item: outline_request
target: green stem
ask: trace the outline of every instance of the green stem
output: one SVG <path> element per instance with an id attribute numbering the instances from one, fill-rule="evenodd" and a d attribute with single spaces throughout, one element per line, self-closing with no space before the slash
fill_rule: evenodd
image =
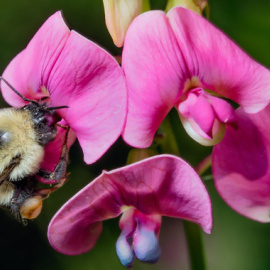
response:
<path id="1" fill-rule="evenodd" d="M 203 241 L 201 232 L 201 228 L 196 224 L 192 223 L 193 222 L 184 221 L 184 225 L 187 242 L 191 267 L 192 270 L 207 270 L 205 258 Z"/>
<path id="2" fill-rule="evenodd" d="M 196 171 L 199 175 L 203 175 L 204 172 L 211 167 L 212 163 L 212 156 L 211 154 L 209 155 L 205 158 L 197 165 L 195 169 Z"/>
<path id="3" fill-rule="evenodd" d="M 189 256 L 190 260 L 191 270 L 206 270 L 207 268 L 206 264 L 204 248 L 201 228 L 197 225 L 193 223 L 186 221 L 184 221 L 184 225 L 187 243 L 189 252 Z M 173 129 L 174 139 L 178 147 L 178 151 L 181 152 L 181 147 L 180 134 L 177 134 L 177 130 L 174 126 L 174 120 L 175 115 L 171 114 L 169 114 L 169 118 L 172 131 Z M 209 160 L 209 156 L 202 162 L 201 166 L 199 165 L 200 172 L 204 172 L 209 166 L 211 164 Z"/>
<path id="4" fill-rule="evenodd" d="M 151 9 L 150 5 L 149 0 L 143 0 L 142 5 L 142 12 L 145 12 L 150 10 Z"/>

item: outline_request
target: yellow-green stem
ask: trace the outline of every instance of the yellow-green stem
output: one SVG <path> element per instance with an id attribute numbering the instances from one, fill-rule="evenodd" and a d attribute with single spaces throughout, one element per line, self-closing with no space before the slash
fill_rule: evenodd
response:
<path id="1" fill-rule="evenodd" d="M 205 158 L 197 165 L 195 169 L 196 171 L 200 176 L 203 175 L 203 174 L 207 169 L 211 167 L 212 163 L 212 156 L 211 154 Z"/>
<path id="2" fill-rule="evenodd" d="M 201 228 L 197 225 L 193 223 L 186 221 L 184 221 L 185 234 L 186 236 L 187 243 L 189 254 L 191 269 L 192 270 L 206 270 L 207 268 L 206 264 L 204 247 L 203 243 L 202 234 Z M 174 136 L 173 136 L 177 146 L 178 146 L 178 151 L 181 152 L 181 144 L 182 142 L 178 139 L 181 138 L 180 134 L 176 134 L 178 133 L 178 129 L 174 127 L 173 123 L 173 119 L 174 115 L 169 115 L 169 117 Z M 200 170 L 204 172 L 203 168 Z M 209 164 L 209 162 L 207 163 L 205 164 Z M 180 120 L 179 123 L 180 125 Z"/>

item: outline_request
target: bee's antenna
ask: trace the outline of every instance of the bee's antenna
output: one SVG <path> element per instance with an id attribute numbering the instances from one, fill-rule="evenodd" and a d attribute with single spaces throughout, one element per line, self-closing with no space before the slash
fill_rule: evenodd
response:
<path id="1" fill-rule="evenodd" d="M 55 110 L 65 108 L 69 108 L 69 106 L 57 106 L 55 107 L 49 107 L 48 110 Z"/>
<path id="2" fill-rule="evenodd" d="M 1 76 L 0 75 L 0 80 L 4 81 L 9 88 L 13 91 L 25 101 L 34 103 L 38 103 L 34 100 L 32 100 L 25 97 L 20 93 L 6 80 Z"/>

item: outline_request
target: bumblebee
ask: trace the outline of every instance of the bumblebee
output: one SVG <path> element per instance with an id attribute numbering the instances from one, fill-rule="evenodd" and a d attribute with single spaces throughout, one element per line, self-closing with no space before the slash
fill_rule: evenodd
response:
<path id="1" fill-rule="evenodd" d="M 13 91 L 29 104 L 19 108 L 6 108 L 0 110 L 0 205 L 9 209 L 16 218 L 24 224 L 26 224 L 28 219 L 36 218 L 39 214 L 42 208 L 43 199 L 47 198 L 49 194 L 63 185 L 67 178 L 66 171 L 68 159 L 67 142 L 69 127 L 62 127 L 66 129 L 66 134 L 59 161 L 52 172 L 43 170 L 39 167 L 44 158 L 44 149 L 47 144 L 56 138 L 57 130 L 57 122 L 61 119 L 56 112 L 57 109 L 69 108 L 66 106 L 52 107 L 48 107 L 44 101 L 46 97 L 38 101 L 28 99 L 22 95 L 1 76 L 0 79 L 7 84 L 12 91 Z M 58 183 L 47 189 L 38 189 L 38 183 L 37 176 L 44 178 L 47 183 Z"/>

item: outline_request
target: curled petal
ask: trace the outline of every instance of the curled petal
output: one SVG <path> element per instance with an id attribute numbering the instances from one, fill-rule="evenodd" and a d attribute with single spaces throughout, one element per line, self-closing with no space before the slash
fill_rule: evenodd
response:
<path id="1" fill-rule="evenodd" d="M 184 128 L 190 137 L 202 145 L 207 146 L 212 146 L 217 144 L 223 139 L 225 132 L 225 125 L 217 120 L 214 121 L 212 131 L 213 129 L 213 134 L 212 138 L 206 134 L 194 120 L 186 118 L 180 114 L 179 115 L 179 116 Z"/>
<path id="2" fill-rule="evenodd" d="M 85 163 L 94 163 L 114 142 L 121 134 L 125 118 L 126 110 L 126 87 L 123 73 L 120 67 L 114 58 L 103 49 L 74 31 L 72 31 L 68 39 L 62 52 L 52 70 L 48 81 L 47 88 L 50 92 L 52 105 L 55 106 L 68 105 L 68 109 L 59 110 L 59 113 L 65 120 L 75 133 L 83 150 Z"/>
<path id="3" fill-rule="evenodd" d="M 180 159 L 169 155 L 162 155 L 150 158 L 128 166 L 109 172 L 105 172 L 88 185 L 67 202 L 58 212 L 51 221 L 48 232 L 49 241 L 54 248 L 60 252 L 71 255 L 79 254 L 90 250 L 96 242 L 101 229 L 101 221 L 110 218 L 116 217 L 124 210 L 125 206 L 132 206 L 145 215 L 163 215 L 191 220 L 200 225 L 205 232 L 210 233 L 212 225 L 211 206 L 210 200 L 206 190 L 198 175 L 187 163 Z M 94 232 L 92 228 L 98 229 L 98 233 Z"/>
<path id="4" fill-rule="evenodd" d="M 235 210 L 246 217 L 262 222 L 270 222 L 269 214 L 270 210 L 270 172 L 269 167 L 270 145 L 270 122 L 269 118 L 270 110 L 269 106 L 262 111 L 256 114 L 247 114 L 241 109 L 236 110 L 237 121 L 238 125 L 236 130 L 228 125 L 225 136 L 221 143 L 214 147 L 213 156 L 213 174 L 216 186 L 218 191 L 224 200 Z"/>
<path id="5" fill-rule="evenodd" d="M 48 95 L 48 93 L 44 92 L 42 88 L 46 83 L 51 72 L 52 68 L 65 45 L 67 39 L 68 39 L 70 32 L 63 19 L 61 12 L 57 12 L 49 18 L 38 31 L 24 50 L 15 57 L 4 71 L 3 76 L 14 88 L 27 98 L 37 100 L 42 97 Z M 3 82 L 1 82 L 1 86 L 3 97 L 10 105 L 20 107 L 26 103 L 17 95 Z"/>
<path id="6" fill-rule="evenodd" d="M 222 32 L 202 17 L 191 11 L 180 7 L 176 7 L 169 11 L 167 15 L 176 38 L 180 49 L 185 57 L 185 63 L 189 74 L 198 77 L 203 88 L 209 89 L 240 104 L 246 112 L 253 113 L 263 109 L 270 101 L 270 71 L 253 60 Z"/>

